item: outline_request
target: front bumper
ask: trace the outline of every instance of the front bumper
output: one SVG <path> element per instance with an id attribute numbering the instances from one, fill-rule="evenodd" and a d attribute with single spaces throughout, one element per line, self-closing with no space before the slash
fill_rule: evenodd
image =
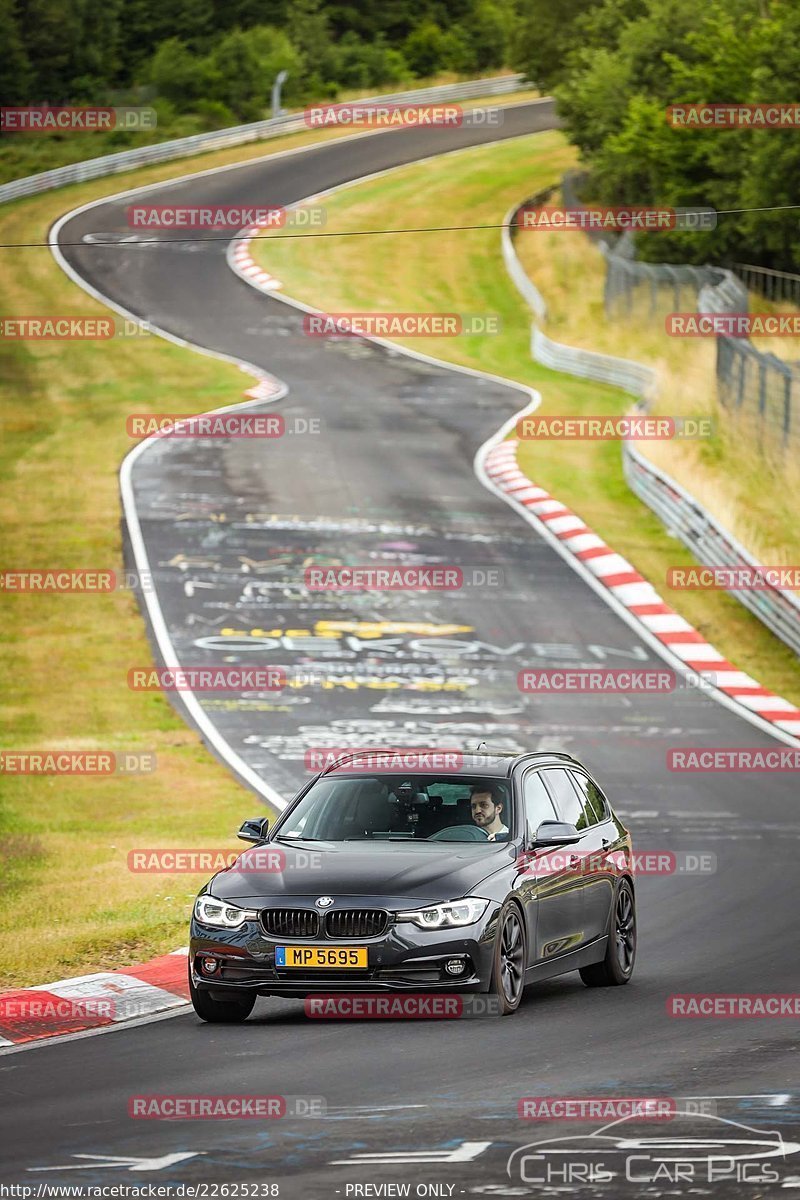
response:
<path id="1" fill-rule="evenodd" d="M 303 996 L 341 992 L 404 992 L 425 991 L 486 992 L 490 984 L 497 906 L 493 905 L 480 921 L 468 927 L 431 931 L 406 922 L 392 925 L 380 937 L 351 939 L 308 939 L 307 944 L 349 948 L 366 945 L 368 952 L 368 967 L 353 969 L 278 968 L 274 960 L 277 945 L 304 945 L 307 939 L 271 937 L 264 933 L 259 921 L 248 922 L 236 930 L 211 929 L 192 919 L 189 956 L 193 986 L 221 994 L 236 990 L 254 991 L 260 995 Z M 456 976 L 445 971 L 445 962 L 462 959 L 465 969 Z M 212 960 L 217 967 L 209 973 L 206 964 Z"/>

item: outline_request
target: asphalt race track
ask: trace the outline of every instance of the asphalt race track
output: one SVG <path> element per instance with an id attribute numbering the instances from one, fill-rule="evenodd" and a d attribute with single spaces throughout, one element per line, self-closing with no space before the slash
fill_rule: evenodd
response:
<path id="1" fill-rule="evenodd" d="M 381 1195 L 352 1185 L 411 1184 L 410 1195 L 614 1194 L 624 1186 L 575 1178 L 544 1187 L 505 1167 L 513 1150 L 532 1142 L 593 1133 L 603 1122 L 543 1124 L 517 1118 L 520 1096 L 673 1096 L 748 1130 L 700 1116 L 613 1130 L 616 1136 L 674 1138 L 663 1157 L 682 1161 L 683 1136 L 714 1139 L 737 1159 L 709 1183 L 704 1164 L 692 1178 L 709 1196 L 788 1194 L 800 1184 L 800 1110 L 793 1061 L 798 1035 L 794 1019 L 675 1020 L 665 1006 L 672 993 L 787 993 L 797 990 L 797 789 L 790 774 L 671 774 L 665 756 L 673 746 L 766 747 L 780 744 L 709 697 L 693 690 L 632 697 L 604 695 L 549 699 L 520 695 L 515 680 L 520 667 L 660 665 L 661 660 L 514 512 L 482 486 L 471 468 L 475 452 L 526 400 L 526 393 L 501 383 L 426 363 L 361 340 L 333 341 L 302 336 L 301 313 L 248 287 L 226 266 L 224 241 L 88 247 L 85 234 L 126 233 L 123 197 L 78 213 L 59 230 L 63 253 L 73 270 L 111 301 L 178 337 L 258 366 L 288 384 L 288 395 L 273 406 L 287 421 L 319 419 L 319 432 L 274 440 L 160 441 L 136 459 L 131 484 L 169 635 L 182 664 L 280 665 L 308 681 L 295 689 L 201 701 L 222 738 L 254 775 L 286 797 L 305 778 L 308 749 L 386 744 L 566 749 L 588 762 L 630 825 L 637 848 L 714 855 L 715 871 L 640 878 L 638 971 L 628 988 L 588 991 L 575 975 L 530 989 L 511 1020 L 351 1022 L 307 1020 L 300 1001 L 262 1000 L 246 1025 L 206 1027 L 192 1013 L 0 1057 L 0 1095 L 7 1180 L 24 1184 L 277 1183 L 281 1198 Z M 374 171 L 483 141 L 553 127 L 549 104 L 507 108 L 503 127 L 386 132 L 151 189 L 156 203 L 285 204 Z M 305 564 L 388 562 L 456 564 L 474 584 L 457 591 L 415 595 L 310 593 L 301 586 Z M 274 1122 L 142 1121 L 127 1117 L 129 1096 L 169 1093 L 321 1098 L 326 1117 L 287 1116 Z M 657 1179 L 650 1159 L 630 1194 L 689 1193 L 688 1176 L 663 1163 Z M 744 1143 L 777 1137 L 790 1144 L 785 1161 Z M 242 817 L 258 815 L 260 799 L 243 795 Z M 769 1165 L 779 1182 L 747 1182 Z"/>

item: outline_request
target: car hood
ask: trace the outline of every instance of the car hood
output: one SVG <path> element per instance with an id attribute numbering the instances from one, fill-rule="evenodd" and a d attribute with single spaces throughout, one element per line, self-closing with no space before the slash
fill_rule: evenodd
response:
<path id="1" fill-rule="evenodd" d="M 300 842 L 296 845 L 274 842 L 244 852 L 233 866 L 214 875 L 209 891 L 221 899 L 273 903 L 277 900 L 311 898 L 326 895 L 342 898 L 370 898 L 374 901 L 445 901 L 471 894 L 483 880 L 510 863 L 517 853 L 512 845 L 504 843 L 492 848 L 482 845 L 449 843 L 445 845 L 386 843 L 381 844 Z M 281 851 L 282 870 L 253 870 L 253 863 L 264 862 L 264 852 Z"/>

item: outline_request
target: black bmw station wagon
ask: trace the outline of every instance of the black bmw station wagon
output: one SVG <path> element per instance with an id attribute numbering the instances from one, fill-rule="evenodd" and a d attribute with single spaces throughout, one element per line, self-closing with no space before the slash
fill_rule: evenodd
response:
<path id="1" fill-rule="evenodd" d="M 636 923 L 631 840 L 598 784 L 577 760 L 560 753 L 487 754 L 375 751 L 343 755 L 303 787 L 270 828 L 265 817 L 244 822 L 238 836 L 255 844 L 205 885 L 194 904 L 189 955 L 190 991 L 196 1013 L 207 1022 L 233 1022 L 247 1019 L 258 995 L 302 997 L 335 993 L 428 992 L 490 993 L 503 1014 L 517 1009 L 526 985 L 577 969 L 588 987 L 626 984 L 632 975 L 636 950 Z"/>

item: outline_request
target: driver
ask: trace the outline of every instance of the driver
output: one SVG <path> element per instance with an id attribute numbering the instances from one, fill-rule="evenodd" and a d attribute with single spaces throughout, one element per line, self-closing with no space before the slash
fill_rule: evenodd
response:
<path id="1" fill-rule="evenodd" d="M 506 840 L 509 832 L 508 828 L 502 821 L 504 794 L 500 786 L 492 781 L 472 786 L 470 801 L 472 818 L 476 825 L 486 833 L 489 841 Z"/>

